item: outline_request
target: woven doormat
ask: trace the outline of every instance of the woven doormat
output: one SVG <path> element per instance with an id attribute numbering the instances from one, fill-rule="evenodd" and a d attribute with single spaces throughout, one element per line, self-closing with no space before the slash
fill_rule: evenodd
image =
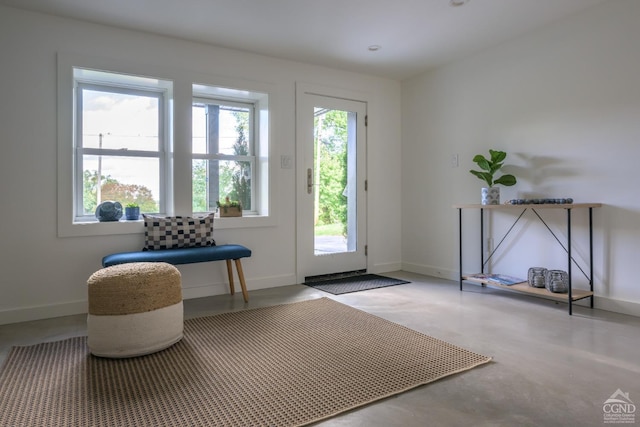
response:
<path id="1" fill-rule="evenodd" d="M 107 359 L 90 356 L 84 337 L 11 349 L 0 372 L 0 426 L 56 427 L 147 426 L 233 426 L 298 426 L 310 424 L 340 413 L 486 363 L 491 359 L 326 298 L 235 312 L 186 320 L 183 340 L 167 349 L 147 356 L 125 359 Z"/>
<path id="2" fill-rule="evenodd" d="M 410 282 L 402 280 L 374 274 L 363 274 L 353 276 L 324 280 L 314 280 L 305 282 L 304 284 L 311 287 L 336 295 L 368 290 L 373 289 L 410 283 Z"/>

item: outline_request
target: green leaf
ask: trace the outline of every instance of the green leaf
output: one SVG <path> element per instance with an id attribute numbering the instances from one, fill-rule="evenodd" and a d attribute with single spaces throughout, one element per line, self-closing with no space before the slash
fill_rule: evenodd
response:
<path id="1" fill-rule="evenodd" d="M 514 175 L 508 174 L 502 176 L 494 181 L 495 184 L 501 184 L 505 186 L 512 186 L 516 184 L 516 179 Z"/>
<path id="2" fill-rule="evenodd" d="M 480 168 L 484 170 L 489 171 L 491 170 L 491 165 L 487 159 L 480 155 L 476 155 L 473 160 L 477 163 Z"/>
<path id="3" fill-rule="evenodd" d="M 492 174 L 491 174 L 487 172 L 483 172 L 472 170 L 470 170 L 470 174 L 471 173 L 480 179 L 486 182 L 489 187 L 493 186 L 492 185 Z"/>
<path id="4" fill-rule="evenodd" d="M 503 167 L 503 164 L 501 163 L 493 163 L 489 171 L 492 175 L 496 172 Z"/>
<path id="5" fill-rule="evenodd" d="M 489 152 L 491 156 L 491 162 L 494 163 L 499 163 L 505 160 L 507 154 L 503 151 L 495 150 L 491 150 L 490 148 Z"/>

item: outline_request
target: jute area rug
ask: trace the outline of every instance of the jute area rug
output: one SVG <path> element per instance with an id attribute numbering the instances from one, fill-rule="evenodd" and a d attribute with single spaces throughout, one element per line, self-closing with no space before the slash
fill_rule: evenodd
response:
<path id="1" fill-rule="evenodd" d="M 103 359 L 89 355 L 84 336 L 26 347 L 12 347 L 0 372 L 0 425 L 16 427 L 123 426 L 288 426 L 305 425 L 483 364 L 490 359 L 326 298 L 186 320 L 184 339 L 168 349 L 148 356 L 126 359 Z"/>

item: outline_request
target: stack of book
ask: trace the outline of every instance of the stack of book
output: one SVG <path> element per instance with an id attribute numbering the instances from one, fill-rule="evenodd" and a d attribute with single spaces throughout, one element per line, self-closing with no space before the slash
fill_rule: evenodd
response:
<path id="1" fill-rule="evenodd" d="M 526 279 L 523 279 L 516 277 L 503 274 L 489 274 L 479 273 L 466 276 L 470 280 L 483 281 L 488 283 L 492 283 L 509 286 L 514 284 L 526 282 Z"/>

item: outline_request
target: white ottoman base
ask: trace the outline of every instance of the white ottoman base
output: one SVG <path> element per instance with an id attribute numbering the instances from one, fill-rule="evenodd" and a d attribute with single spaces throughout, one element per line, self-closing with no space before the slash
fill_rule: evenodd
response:
<path id="1" fill-rule="evenodd" d="M 122 315 L 95 315 L 89 314 L 87 319 L 88 337 L 88 345 L 91 353 L 96 356 L 114 358 L 136 357 L 159 351 L 169 347 L 182 339 L 183 335 L 183 301 L 173 305 L 147 312 Z"/>

